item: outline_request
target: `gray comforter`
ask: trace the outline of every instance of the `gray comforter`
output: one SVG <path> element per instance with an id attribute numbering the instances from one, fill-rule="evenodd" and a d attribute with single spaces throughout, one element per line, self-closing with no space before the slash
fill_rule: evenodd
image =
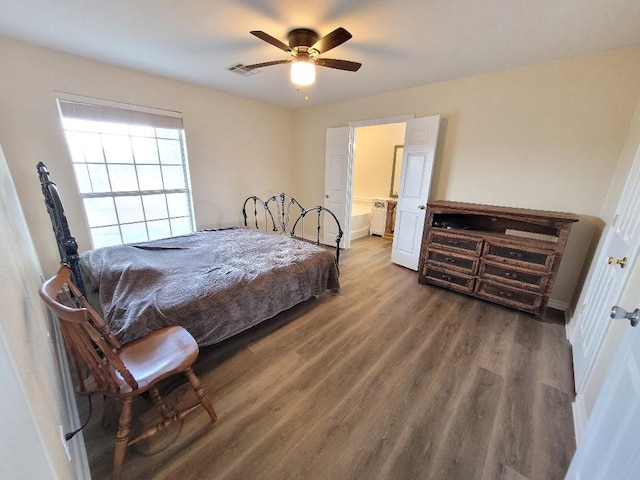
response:
<path id="1" fill-rule="evenodd" d="M 122 342 L 126 343 L 164 326 L 177 324 L 186 328 L 201 346 L 213 344 L 240 332 L 328 289 L 336 291 L 340 288 L 333 254 L 324 248 L 284 236 L 269 234 L 255 229 L 239 228 L 197 232 L 190 235 L 135 244 L 102 248 L 85 252 L 81 256 L 82 263 L 93 278 L 87 289 L 99 288 L 99 299 L 107 323 Z"/>

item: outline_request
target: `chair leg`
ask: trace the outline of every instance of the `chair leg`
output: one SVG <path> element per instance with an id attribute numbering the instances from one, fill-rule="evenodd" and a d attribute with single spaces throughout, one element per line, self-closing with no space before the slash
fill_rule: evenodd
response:
<path id="1" fill-rule="evenodd" d="M 157 387 L 153 387 L 149 389 L 149 393 L 151 397 L 157 412 L 165 419 L 170 417 L 175 414 L 174 410 L 169 408 L 160 395 Z"/>
<path id="2" fill-rule="evenodd" d="M 212 405 L 211 401 L 204 390 L 200 381 L 198 377 L 194 373 L 191 367 L 189 367 L 183 372 L 188 379 L 201 404 L 205 409 L 210 417 L 213 424 L 217 420 L 217 416 Z"/>
<path id="3" fill-rule="evenodd" d="M 126 397 L 123 399 L 122 410 L 119 420 L 119 426 L 116 438 L 114 461 L 114 471 L 113 475 L 114 479 L 120 478 L 129 441 L 131 420 L 132 416 L 132 397 Z"/>

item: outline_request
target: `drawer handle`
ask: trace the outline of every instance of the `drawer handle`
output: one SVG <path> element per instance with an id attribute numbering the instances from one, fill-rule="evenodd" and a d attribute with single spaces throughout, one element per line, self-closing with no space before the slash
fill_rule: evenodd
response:
<path id="1" fill-rule="evenodd" d="M 457 245 L 458 243 L 458 241 L 454 240 L 448 240 L 447 243 L 451 245 Z"/>
<path id="2" fill-rule="evenodd" d="M 509 298 L 513 296 L 510 292 L 500 291 L 499 294 L 501 296 Z"/>
<path id="3" fill-rule="evenodd" d="M 445 262 L 453 264 L 456 263 L 456 260 L 452 258 L 448 257 L 446 257 L 445 260 Z"/>
<path id="4" fill-rule="evenodd" d="M 512 257 L 517 258 L 521 258 L 524 256 L 521 253 L 512 251 L 508 254 Z"/>
<path id="5" fill-rule="evenodd" d="M 449 275 L 443 274 L 442 273 L 441 278 L 445 280 L 450 281 L 452 280 L 452 277 Z"/>
<path id="6" fill-rule="evenodd" d="M 517 279 L 518 277 L 518 275 L 514 273 L 506 272 L 505 275 L 505 277 L 513 279 Z"/>

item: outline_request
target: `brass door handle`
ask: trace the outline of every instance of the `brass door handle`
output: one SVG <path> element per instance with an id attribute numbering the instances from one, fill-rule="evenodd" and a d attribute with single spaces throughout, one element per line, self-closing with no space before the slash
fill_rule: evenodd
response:
<path id="1" fill-rule="evenodd" d="M 611 265 L 620 265 L 621 269 L 625 267 L 628 261 L 627 257 L 623 257 L 622 260 L 612 256 L 608 258 L 608 264 Z"/>
<path id="2" fill-rule="evenodd" d="M 418 208 L 422 210 L 425 210 L 426 209 L 426 205 L 419 205 Z"/>

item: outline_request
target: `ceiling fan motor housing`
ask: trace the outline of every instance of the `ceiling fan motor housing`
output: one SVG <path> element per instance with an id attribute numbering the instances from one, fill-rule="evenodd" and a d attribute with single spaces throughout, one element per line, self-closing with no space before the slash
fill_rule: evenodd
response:
<path id="1" fill-rule="evenodd" d="M 309 48 L 317 42 L 319 38 L 318 34 L 313 30 L 301 28 L 292 30 L 288 35 L 289 47 L 293 49 L 299 47 L 305 47 Z"/>

